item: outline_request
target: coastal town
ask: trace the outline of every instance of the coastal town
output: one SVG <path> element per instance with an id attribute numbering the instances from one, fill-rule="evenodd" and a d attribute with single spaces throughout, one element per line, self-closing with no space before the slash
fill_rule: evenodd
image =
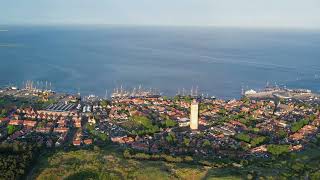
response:
<path id="1" fill-rule="evenodd" d="M 78 94 L 74 95 L 59 93 L 49 90 L 42 90 L 35 88 L 29 83 L 24 88 L 20 89 L 13 87 L 1 89 L 0 94 L 1 98 L 0 139 L 1 143 L 26 142 L 35 142 L 40 146 L 47 148 L 54 148 L 75 146 L 79 148 L 99 143 L 111 142 L 134 151 L 152 154 L 163 153 L 173 155 L 195 155 L 204 156 L 215 155 L 220 157 L 229 156 L 239 157 L 254 156 L 266 158 L 273 154 L 295 151 L 300 151 L 319 138 L 320 116 L 318 95 L 306 90 L 294 90 L 271 88 L 258 92 L 252 90 L 246 91 L 242 99 L 223 100 L 199 96 L 194 94 L 182 96 L 166 97 L 140 89 L 133 94 L 117 90 L 113 93 L 111 99 L 102 99 L 94 96 L 82 97 Z"/>

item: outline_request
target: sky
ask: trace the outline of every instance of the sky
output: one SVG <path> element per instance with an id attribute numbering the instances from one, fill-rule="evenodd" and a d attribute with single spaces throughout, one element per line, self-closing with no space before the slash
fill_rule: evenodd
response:
<path id="1" fill-rule="evenodd" d="M 320 28 L 320 0 L 0 0 L 0 24 L 104 24 L 137 25 L 153 25 L 176 26 L 223 26 L 246 27 L 289 27 L 304 28 Z"/>

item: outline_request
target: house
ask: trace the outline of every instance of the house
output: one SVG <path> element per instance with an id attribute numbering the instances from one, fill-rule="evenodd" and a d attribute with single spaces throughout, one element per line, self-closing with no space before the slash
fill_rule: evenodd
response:
<path id="1" fill-rule="evenodd" d="M 24 126 L 35 127 L 35 126 L 37 123 L 37 121 L 25 120 L 24 119 L 23 124 Z"/>
<path id="2" fill-rule="evenodd" d="M 69 128 L 59 127 L 61 128 L 54 128 L 54 132 L 63 133 L 64 133 L 68 132 Z"/>
<path id="3" fill-rule="evenodd" d="M 299 151 L 303 149 L 303 147 L 300 143 L 299 145 L 291 146 L 290 147 L 290 151 Z"/>
<path id="4" fill-rule="evenodd" d="M 251 153 L 260 153 L 267 152 L 267 148 L 266 145 L 263 145 L 259 146 L 250 150 Z"/>
<path id="5" fill-rule="evenodd" d="M 73 140 L 73 145 L 76 146 L 80 146 L 81 144 L 81 140 Z"/>
<path id="6" fill-rule="evenodd" d="M 291 135 L 290 136 L 289 138 L 295 141 L 300 140 L 304 138 L 303 134 L 299 133 L 295 133 Z"/>
<path id="7" fill-rule="evenodd" d="M 85 145 L 91 145 L 93 142 L 93 140 L 91 139 L 85 139 L 84 142 Z"/>
<path id="8" fill-rule="evenodd" d="M 81 126 L 81 119 L 77 119 L 73 122 L 75 122 L 74 125 L 75 123 L 75 127 L 80 128 L 81 128 L 82 124 Z"/>
<path id="9" fill-rule="evenodd" d="M 18 114 L 14 114 L 13 117 L 13 119 L 18 120 L 20 119 L 20 116 Z"/>
<path id="10" fill-rule="evenodd" d="M 241 110 L 241 112 L 248 113 L 250 110 L 250 108 L 244 107 L 242 107 Z"/>
<path id="11" fill-rule="evenodd" d="M 140 105 L 145 103 L 145 101 L 141 99 L 134 99 L 131 101 L 135 104 L 136 104 Z"/>
<path id="12" fill-rule="evenodd" d="M 125 143 L 124 138 L 125 137 L 127 137 L 125 136 L 123 137 L 112 137 L 111 140 L 112 142 L 117 143 L 124 144 Z"/>
<path id="13" fill-rule="evenodd" d="M 190 125 L 190 119 L 188 118 L 182 118 L 178 120 L 179 127 L 186 127 Z"/>
<path id="14" fill-rule="evenodd" d="M 46 133 L 49 133 L 51 129 L 52 128 L 46 127 L 42 127 L 44 128 L 38 128 L 37 127 L 36 132 Z"/>
<path id="15" fill-rule="evenodd" d="M 295 141 L 300 140 L 309 135 L 314 134 L 317 130 L 318 128 L 312 125 L 305 125 L 304 127 L 297 132 L 291 135 L 289 138 Z"/>
<path id="16" fill-rule="evenodd" d="M 9 118 L 0 118 L 0 123 L 9 121 Z"/>
<path id="17" fill-rule="evenodd" d="M 9 125 L 22 125 L 23 124 L 23 120 L 10 120 Z"/>

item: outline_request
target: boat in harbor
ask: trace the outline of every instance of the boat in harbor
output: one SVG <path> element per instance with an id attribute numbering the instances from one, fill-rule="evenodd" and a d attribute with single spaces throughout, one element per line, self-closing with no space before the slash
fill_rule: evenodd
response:
<path id="1" fill-rule="evenodd" d="M 120 88 L 116 88 L 114 89 L 112 95 L 111 93 L 111 98 L 127 98 L 144 97 L 160 97 L 161 95 L 161 94 L 158 90 L 150 88 L 151 89 L 148 89 L 142 88 L 141 84 L 138 88 L 134 88 L 131 90 L 126 90 L 121 86 Z"/>

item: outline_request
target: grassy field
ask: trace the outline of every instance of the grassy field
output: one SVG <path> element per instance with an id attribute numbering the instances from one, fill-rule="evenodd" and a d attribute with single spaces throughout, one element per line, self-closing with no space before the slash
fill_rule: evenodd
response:
<path id="1" fill-rule="evenodd" d="M 29 176 L 28 179 L 48 180 L 65 179 L 71 180 L 88 179 L 136 179 L 147 180 L 151 179 L 155 180 L 160 179 L 210 179 L 211 176 L 213 180 L 221 175 L 214 173 L 211 168 L 197 165 L 181 164 L 169 163 L 161 161 L 141 161 L 130 159 L 125 159 L 116 147 L 108 146 L 108 147 L 92 150 L 78 150 L 66 152 L 61 151 L 42 155 Z M 231 176 L 230 179 L 234 179 Z"/>
<path id="2" fill-rule="evenodd" d="M 59 151 L 42 154 L 39 159 L 34 168 L 29 175 L 28 179 L 48 180 L 65 179 L 69 180 L 96 179 L 136 179 L 140 180 L 175 179 L 183 179 L 187 180 L 202 179 L 255 179 L 259 177 L 261 179 L 276 179 L 280 177 L 283 179 L 290 179 L 294 178 L 299 179 L 302 177 L 308 177 L 311 179 L 316 179 L 320 178 L 320 172 L 319 168 L 320 158 L 319 148 L 311 149 L 298 153 L 293 153 L 285 157 L 277 159 L 261 159 L 250 163 L 240 168 L 232 167 L 217 168 L 200 165 L 181 163 L 172 163 L 161 161 L 126 159 L 122 156 L 122 151 L 118 146 L 108 145 L 104 147 L 83 150 Z"/>

